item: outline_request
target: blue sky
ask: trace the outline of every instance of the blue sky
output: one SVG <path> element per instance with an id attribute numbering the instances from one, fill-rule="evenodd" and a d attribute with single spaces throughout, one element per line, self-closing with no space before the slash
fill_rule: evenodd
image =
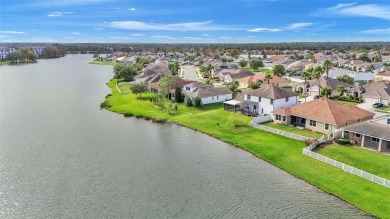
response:
<path id="1" fill-rule="evenodd" d="M 0 42 L 131 42 L 154 43 L 250 43 L 254 42 L 345 41 L 390 41 L 390 0 L 385 0 L 336 1 L 332 0 L 219 0 L 133 0 L 129 1 L 113 0 L 0 0 Z"/>

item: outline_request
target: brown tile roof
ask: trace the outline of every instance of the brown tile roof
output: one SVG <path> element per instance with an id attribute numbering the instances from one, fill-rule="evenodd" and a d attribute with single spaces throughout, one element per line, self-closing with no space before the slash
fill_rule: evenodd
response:
<path id="1" fill-rule="evenodd" d="M 322 98 L 286 108 L 278 110 L 272 112 L 273 114 L 286 115 L 292 115 L 305 118 L 328 123 L 334 125 L 338 126 L 342 125 L 362 119 L 373 118 L 374 113 L 364 110 L 352 105 L 344 105 L 337 102 L 333 100 L 326 98 Z"/>
<path id="2" fill-rule="evenodd" d="M 258 80 L 263 80 L 264 83 L 268 83 L 267 82 L 265 79 L 266 73 L 260 73 L 251 76 L 245 77 L 240 79 L 239 82 L 247 83 L 249 84 Z M 272 75 L 272 79 L 270 79 L 270 84 L 284 83 L 288 83 L 288 80 L 285 79 L 275 75 Z"/>
<path id="3" fill-rule="evenodd" d="M 253 90 L 251 90 L 246 94 L 260 97 L 262 97 L 270 99 L 280 99 L 289 97 L 298 96 L 298 94 L 287 89 L 279 87 L 273 84 L 269 84 L 271 85 L 266 85 L 257 89 Z"/>

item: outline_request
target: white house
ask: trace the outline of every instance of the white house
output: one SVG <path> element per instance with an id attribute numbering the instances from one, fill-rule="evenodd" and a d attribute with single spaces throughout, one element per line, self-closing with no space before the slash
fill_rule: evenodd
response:
<path id="1" fill-rule="evenodd" d="M 183 94 L 193 100 L 197 97 L 201 98 L 201 105 L 215 103 L 219 102 L 223 102 L 227 100 L 231 100 L 233 92 L 228 88 L 226 87 L 214 87 L 211 85 L 199 82 L 194 82 L 183 86 Z"/>
<path id="2" fill-rule="evenodd" d="M 272 111 L 296 105 L 298 104 L 298 94 L 287 89 L 285 89 L 273 84 L 269 84 L 257 89 L 251 90 L 244 93 L 244 97 L 242 101 L 233 103 L 235 106 L 231 107 L 225 106 L 224 109 L 232 109 L 236 110 L 236 106 L 241 106 L 240 107 L 240 110 L 243 114 L 248 115 L 255 116 L 259 114 L 270 114 Z M 231 102 L 227 102 L 224 104 L 228 104 Z"/>

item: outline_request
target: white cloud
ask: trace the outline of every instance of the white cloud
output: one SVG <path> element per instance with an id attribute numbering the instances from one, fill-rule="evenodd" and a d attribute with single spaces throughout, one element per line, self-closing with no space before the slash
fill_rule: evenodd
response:
<path id="1" fill-rule="evenodd" d="M 233 37 L 225 36 L 222 36 L 218 38 L 222 39 L 231 39 Z"/>
<path id="2" fill-rule="evenodd" d="M 51 12 L 46 16 L 53 17 L 57 17 L 70 14 L 74 14 L 74 12 Z"/>
<path id="3" fill-rule="evenodd" d="M 130 8 L 127 10 L 132 11 L 136 11 L 136 9 L 134 8 Z"/>
<path id="4" fill-rule="evenodd" d="M 108 25 L 113 28 L 119 29 L 132 30 L 154 30 L 177 31 L 201 31 L 224 30 L 238 30 L 239 28 L 224 26 L 212 25 L 212 21 L 200 22 L 175 23 L 168 24 L 152 23 L 147 23 L 135 21 L 116 21 L 108 23 L 110 24 Z"/>
<path id="5" fill-rule="evenodd" d="M 144 34 L 140 34 L 134 33 L 135 34 L 131 34 L 131 36 L 144 36 Z"/>
<path id="6" fill-rule="evenodd" d="M 202 36 L 209 36 L 209 34 L 202 34 Z"/>
<path id="7" fill-rule="evenodd" d="M 78 32 L 72 32 L 72 34 L 77 35 L 81 34 Z"/>
<path id="8" fill-rule="evenodd" d="M 276 28 L 256 28 L 248 30 L 248 32 L 279 32 L 283 30 Z"/>
<path id="9" fill-rule="evenodd" d="M 1 35 L 0 34 L 0 39 L 3 38 L 7 38 L 11 36 Z"/>
<path id="10" fill-rule="evenodd" d="M 157 35 L 151 36 L 153 38 L 159 38 L 172 39 L 177 39 L 175 37 L 167 36 Z"/>
<path id="11" fill-rule="evenodd" d="M 348 4 L 338 4 L 335 6 L 323 9 L 321 9 L 314 13 L 314 15 L 327 16 L 341 15 L 342 16 L 354 16 L 371 17 L 383 19 L 390 20 L 390 5 L 368 4 L 357 5 L 356 3 L 352 3 Z"/>
<path id="12" fill-rule="evenodd" d="M 309 36 L 317 36 L 319 34 L 313 33 L 310 33 L 305 35 Z"/>
<path id="13" fill-rule="evenodd" d="M 181 37 L 184 39 L 196 40 L 200 40 L 204 38 L 192 37 Z"/>
<path id="14" fill-rule="evenodd" d="M 25 32 L 15 31 L 0 31 L 1 33 L 12 34 L 27 34 Z"/>
<path id="15" fill-rule="evenodd" d="M 111 39 L 124 39 L 128 40 L 129 39 L 133 39 L 129 37 L 117 37 L 113 36 L 115 37 L 108 37 Z"/>
<path id="16" fill-rule="evenodd" d="M 387 28 L 383 29 L 373 29 L 361 31 L 360 33 L 369 34 L 389 34 L 390 36 L 390 28 Z"/>
<path id="17" fill-rule="evenodd" d="M 290 24 L 289 24 L 287 28 L 294 29 L 306 27 L 313 25 L 313 23 L 292 23 Z"/>
<path id="18" fill-rule="evenodd" d="M 93 28 L 93 30 L 100 31 L 100 30 L 104 30 L 104 28 Z"/>

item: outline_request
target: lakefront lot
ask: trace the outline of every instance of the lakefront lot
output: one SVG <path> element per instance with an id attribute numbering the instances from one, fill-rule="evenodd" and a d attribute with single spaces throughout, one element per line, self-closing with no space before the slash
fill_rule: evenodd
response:
<path id="1" fill-rule="evenodd" d="M 264 160 L 269 162 L 299 178 L 304 180 L 321 189 L 342 199 L 366 212 L 381 218 L 389 218 L 390 214 L 390 189 L 376 184 L 338 169 L 306 156 L 302 154 L 302 149 L 306 145 L 302 142 L 252 128 L 247 125 L 251 118 L 223 110 L 222 104 L 212 104 L 200 107 L 201 108 L 188 107 L 182 104 L 178 104 L 178 110 L 172 110 L 170 115 L 166 109 L 162 109 L 158 106 L 154 105 L 150 100 L 152 94 L 143 94 L 141 99 L 139 95 L 129 94 L 121 95 L 116 88 L 116 81 L 112 80 L 107 84 L 112 90 L 112 94 L 107 96 L 105 103 L 108 110 L 130 116 L 143 117 L 182 125 L 202 132 L 243 149 Z M 238 119 L 243 125 L 238 127 L 234 125 Z M 169 104 L 165 104 L 166 108 Z"/>

